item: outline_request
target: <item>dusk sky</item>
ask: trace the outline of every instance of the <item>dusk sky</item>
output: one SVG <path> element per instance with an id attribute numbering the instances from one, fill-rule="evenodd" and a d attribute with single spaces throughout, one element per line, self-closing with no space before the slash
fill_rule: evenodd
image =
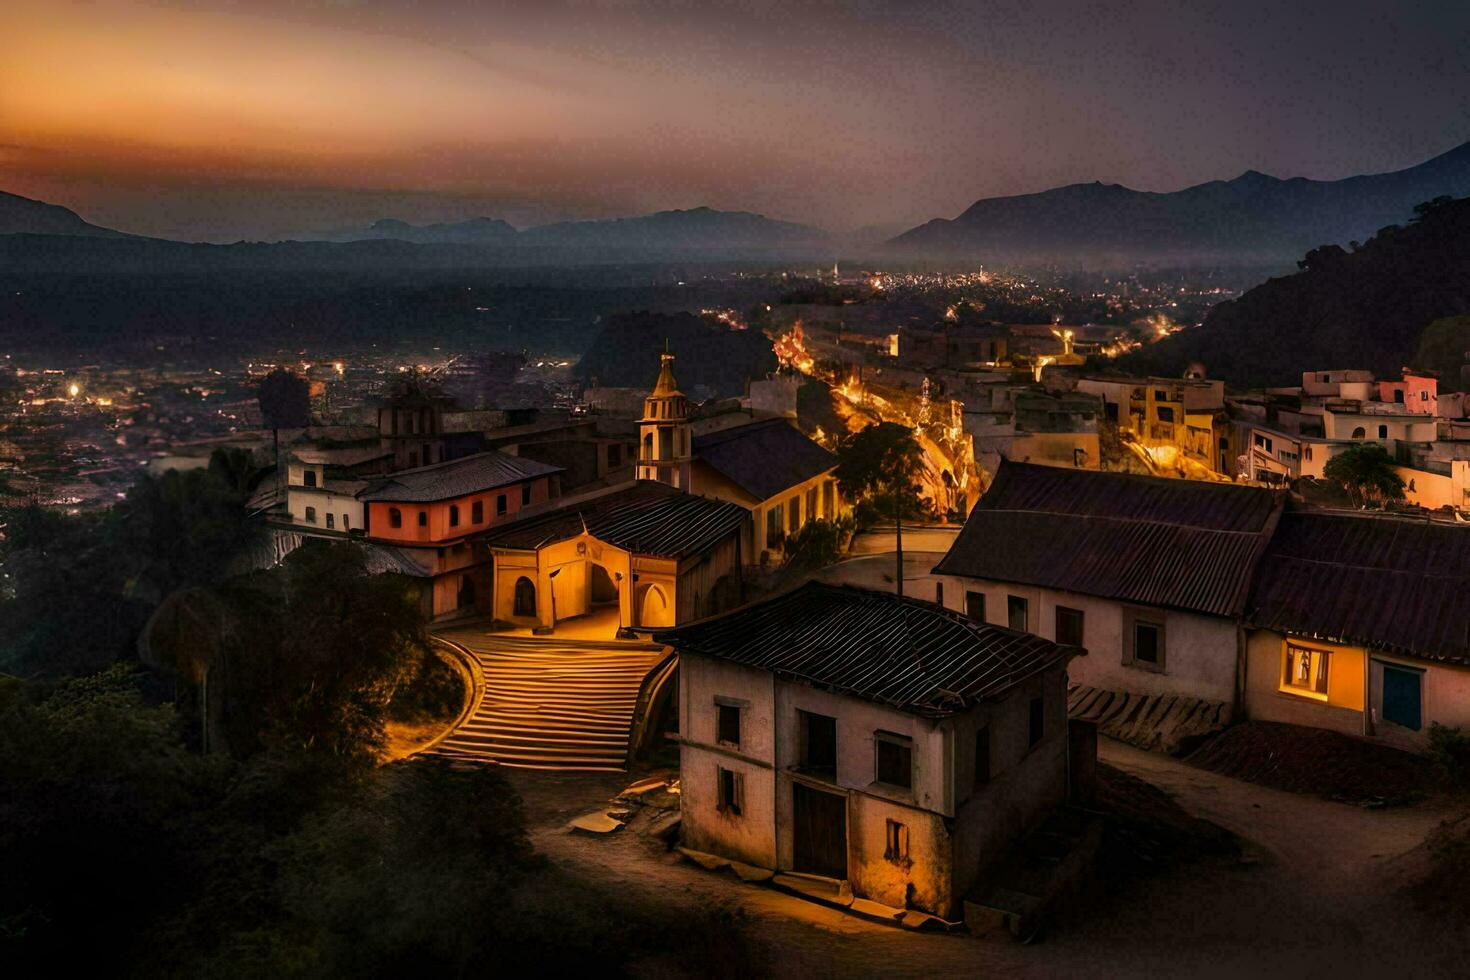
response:
<path id="1" fill-rule="evenodd" d="M 1470 139 L 1470 10 L 1466 2 L 981 2 L 733 3 L 560 0 L 520 3 L 377 0 L 254 0 L 151 3 L 6 0 L 0 7 L 0 189 L 71 206 L 94 222 L 144 234 L 222 240 L 341 228 L 388 216 L 419 222 L 493 215 L 520 224 L 708 205 L 847 230 L 870 223 L 897 228 L 961 211 L 976 199 L 1095 179 L 1165 191 L 1250 170 L 1327 179 L 1410 166 Z"/>

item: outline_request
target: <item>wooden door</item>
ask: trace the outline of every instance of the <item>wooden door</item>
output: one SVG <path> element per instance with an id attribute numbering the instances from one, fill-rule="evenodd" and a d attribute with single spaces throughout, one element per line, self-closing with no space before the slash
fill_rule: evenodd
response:
<path id="1" fill-rule="evenodd" d="M 846 796 L 822 791 L 800 783 L 793 783 L 793 870 L 842 880 L 847 878 Z"/>

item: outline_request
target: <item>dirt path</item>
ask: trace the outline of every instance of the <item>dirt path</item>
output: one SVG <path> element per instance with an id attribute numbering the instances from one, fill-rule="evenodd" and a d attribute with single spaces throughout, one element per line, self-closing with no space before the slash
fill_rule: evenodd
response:
<path id="1" fill-rule="evenodd" d="M 654 908 L 697 904 L 737 906 L 747 915 L 751 934 L 771 951 L 772 970 L 782 976 L 971 976 L 1003 971 L 1012 976 L 1265 975 L 1454 975 L 1470 948 L 1463 937 L 1448 935 L 1412 913 L 1386 882 L 1393 858 L 1415 846 L 1444 814 L 1433 805 L 1378 812 L 1256 787 L 1105 740 L 1102 759 L 1164 789 L 1192 814 L 1217 822 L 1256 846 L 1245 863 L 1202 863 L 1177 868 L 1113 893 L 1061 925 L 1042 943 L 1028 946 L 956 936 L 917 934 L 883 926 L 694 867 L 647 838 L 625 830 L 601 839 L 569 834 L 563 823 L 621 790 L 628 777 L 519 773 L 511 777 L 525 795 L 535 846 L 568 872 L 610 888 L 626 900 Z M 698 973 L 698 951 L 689 951 L 691 972 Z"/>

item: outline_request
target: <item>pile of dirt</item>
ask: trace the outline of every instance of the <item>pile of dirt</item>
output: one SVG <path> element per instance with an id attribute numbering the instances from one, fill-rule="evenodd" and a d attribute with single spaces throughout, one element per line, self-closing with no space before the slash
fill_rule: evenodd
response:
<path id="1" fill-rule="evenodd" d="M 1343 802 L 1374 806 L 1405 804 L 1424 797 L 1433 789 L 1432 765 L 1424 757 L 1326 730 L 1271 722 L 1255 721 L 1242 723 L 1223 732 L 1188 758 L 1189 763 L 1227 776 L 1291 792 L 1317 795 Z"/>
<path id="2" fill-rule="evenodd" d="M 1408 896 L 1417 907 L 1452 926 L 1463 927 L 1470 924 L 1470 813 L 1444 822 L 1415 851 L 1404 857 L 1414 869 L 1414 875 L 1406 889 Z"/>
<path id="3" fill-rule="evenodd" d="M 1099 851 L 1098 870 L 1103 881 L 1121 883 L 1181 864 L 1208 858 L 1236 860 L 1241 854 L 1240 843 L 1234 834 L 1208 821 L 1191 816 L 1164 791 L 1136 777 L 1100 762 L 1096 766 L 1097 788 L 1095 806 L 1108 817 Z"/>

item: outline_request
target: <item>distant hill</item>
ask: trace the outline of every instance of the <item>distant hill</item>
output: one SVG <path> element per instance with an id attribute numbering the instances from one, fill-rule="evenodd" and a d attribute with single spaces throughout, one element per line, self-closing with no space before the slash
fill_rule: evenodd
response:
<path id="1" fill-rule="evenodd" d="M 0 234 L 31 234 L 118 238 L 134 237 L 118 231 L 88 223 L 70 209 L 0 191 Z"/>
<path id="2" fill-rule="evenodd" d="M 1470 333 L 1458 339 L 1435 335 L 1425 347 L 1425 330 L 1437 320 L 1439 333 L 1452 329 L 1455 321 L 1446 319 L 1470 314 L 1470 199 L 1440 200 L 1416 209 L 1416 217 L 1409 225 L 1385 227 L 1354 252 L 1332 244 L 1308 252 L 1297 274 L 1269 280 L 1209 312 L 1202 326 L 1185 330 L 1117 361 L 1122 369 L 1177 376 L 1193 361 L 1202 361 L 1211 377 L 1220 377 L 1236 386 L 1299 384 L 1301 373 L 1311 369 L 1365 368 L 1387 375 L 1405 366 L 1451 370 L 1470 348 Z M 1446 387 L 1457 387 L 1458 377 L 1443 377 Z M 1438 363 L 1414 363 L 1429 356 Z"/>
<path id="3" fill-rule="evenodd" d="M 513 244 L 517 236 L 517 230 L 506 221 L 485 217 L 479 217 L 461 222 L 414 225 L 398 219 L 380 219 L 361 232 L 344 232 L 331 236 L 336 240 L 346 241 L 387 239 L 418 243 L 445 244 L 491 244 L 498 245 Z"/>
<path id="4" fill-rule="evenodd" d="M 659 371 L 658 353 L 667 347 L 676 355 L 675 374 L 684 392 L 703 386 L 722 398 L 745 394 L 747 380 L 760 380 L 778 367 L 770 341 L 758 330 L 735 331 L 711 325 L 707 320 L 689 313 L 662 314 L 642 311 L 608 316 L 577 365 L 576 374 L 583 383 L 614 387 L 652 388 Z"/>
<path id="5" fill-rule="evenodd" d="M 520 234 L 525 244 L 562 247 L 620 249 L 697 249 L 704 250 L 770 248 L 818 243 L 828 239 L 827 233 L 808 226 L 772 219 L 750 212 L 720 211 L 702 207 L 693 209 L 664 211 L 642 216 L 604 220 L 563 222 L 529 228 Z"/>
<path id="6" fill-rule="evenodd" d="M 1144 261 L 1177 264 L 1261 264 L 1289 260 L 1322 243 L 1344 244 L 1366 238 L 1383 225 L 1402 220 L 1415 204 L 1444 195 L 1458 197 L 1470 194 L 1470 142 L 1426 162 L 1402 171 L 1327 181 L 1281 179 L 1251 170 L 1230 181 L 1213 181 L 1170 193 L 1142 192 L 1111 183 L 1074 184 L 1034 194 L 982 199 L 953 220 L 935 219 L 892 239 L 888 245 L 898 253 L 937 258 L 966 258 L 1013 263 L 1041 261 L 1101 269 Z"/>

